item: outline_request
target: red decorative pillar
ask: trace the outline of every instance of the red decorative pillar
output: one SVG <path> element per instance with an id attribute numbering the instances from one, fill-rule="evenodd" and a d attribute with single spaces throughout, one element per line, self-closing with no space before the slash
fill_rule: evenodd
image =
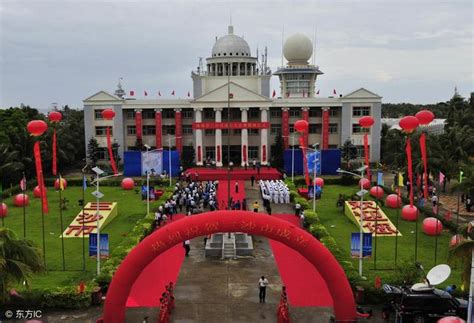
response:
<path id="1" fill-rule="evenodd" d="M 322 113 L 322 149 L 328 149 L 329 141 L 329 109 L 328 107 L 324 107 Z"/>
<path id="2" fill-rule="evenodd" d="M 176 144 L 176 148 L 180 155 L 181 157 L 182 151 L 182 120 L 181 109 L 177 108 L 179 109 L 175 109 L 175 128 Z"/>
<path id="3" fill-rule="evenodd" d="M 284 143 L 284 148 L 287 149 L 288 149 L 289 145 L 289 134 L 290 136 L 289 127 L 289 108 L 287 107 L 283 107 L 282 110 L 282 135 Z"/>
<path id="4" fill-rule="evenodd" d="M 308 122 L 309 124 L 309 108 L 307 107 L 303 107 L 302 110 L 302 119 Z M 309 128 L 304 134 L 304 143 L 305 147 L 308 147 L 308 142 L 309 132 Z"/>
<path id="5" fill-rule="evenodd" d="M 155 129 L 156 145 L 156 149 L 162 149 L 162 110 L 160 109 L 155 109 L 155 125 L 156 131 Z"/>
<path id="6" fill-rule="evenodd" d="M 142 114 L 140 109 L 136 109 L 135 112 L 135 119 L 136 133 L 136 137 L 138 141 L 141 141 L 142 139 Z"/>

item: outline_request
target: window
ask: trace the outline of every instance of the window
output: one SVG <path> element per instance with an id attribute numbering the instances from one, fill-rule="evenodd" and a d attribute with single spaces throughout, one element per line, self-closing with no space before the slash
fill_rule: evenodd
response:
<path id="1" fill-rule="evenodd" d="M 211 136 L 215 135 L 215 129 L 205 129 L 205 135 L 207 136 Z"/>
<path id="2" fill-rule="evenodd" d="M 229 133 L 229 129 L 225 128 L 226 129 L 222 129 L 222 135 L 228 135 Z"/>
<path id="3" fill-rule="evenodd" d="M 241 130 L 243 129 L 234 129 L 233 131 L 234 135 L 240 135 L 242 131 Z"/>
<path id="4" fill-rule="evenodd" d="M 175 111 L 172 109 L 164 109 L 162 112 L 162 118 L 173 119 L 175 118 Z"/>
<path id="5" fill-rule="evenodd" d="M 259 146 L 249 146 L 248 149 L 248 157 L 250 160 L 253 159 L 258 159 L 259 153 Z"/>
<path id="6" fill-rule="evenodd" d="M 135 111 L 131 109 L 126 109 L 128 110 L 124 110 L 125 118 L 128 119 L 134 119 L 135 117 Z"/>
<path id="7" fill-rule="evenodd" d="M 282 131 L 282 126 L 279 124 L 271 124 L 271 135 L 281 135 Z"/>
<path id="8" fill-rule="evenodd" d="M 295 132 L 294 125 L 289 125 L 289 131 L 290 133 L 294 133 Z"/>
<path id="9" fill-rule="evenodd" d="M 156 129 L 155 125 L 143 125 L 142 128 L 143 135 L 155 135 L 156 131 Z"/>
<path id="10" fill-rule="evenodd" d="M 214 119 L 215 117 L 215 111 L 214 113 L 213 109 L 204 109 L 204 118 L 207 119 Z"/>
<path id="11" fill-rule="evenodd" d="M 129 126 L 131 125 L 127 126 L 127 135 L 129 136 L 136 135 L 136 127 L 135 125 L 131 126 Z"/>
<path id="12" fill-rule="evenodd" d="M 301 110 L 300 108 L 296 108 L 292 107 L 293 108 L 290 108 L 289 112 L 289 116 L 292 117 L 300 117 L 301 115 Z"/>
<path id="13" fill-rule="evenodd" d="M 163 134 L 166 135 L 175 135 L 175 126 L 171 125 L 166 125 L 162 127 L 163 130 Z"/>
<path id="14" fill-rule="evenodd" d="M 193 117 L 193 110 L 191 109 L 183 109 L 182 113 L 180 114 L 182 114 L 182 118 L 185 119 L 192 119 Z"/>
<path id="15" fill-rule="evenodd" d="M 337 133 L 338 133 L 338 124 L 332 123 L 332 124 L 330 123 L 329 125 L 328 132 L 332 134 Z"/>
<path id="16" fill-rule="evenodd" d="M 261 117 L 260 116 L 260 112 L 258 108 L 250 108 L 248 112 L 248 117 L 253 119 Z"/>
<path id="17" fill-rule="evenodd" d="M 95 129 L 95 135 L 98 136 L 105 136 L 106 134 L 106 128 L 108 127 L 104 126 L 96 126 Z M 110 135 L 112 136 L 113 134 L 112 127 L 110 127 Z"/>
<path id="18" fill-rule="evenodd" d="M 206 147 L 205 148 L 205 157 L 206 159 L 209 158 L 212 160 L 215 160 L 215 147 L 213 146 L 208 146 Z"/>
<path id="19" fill-rule="evenodd" d="M 107 148 L 98 148 L 97 153 L 99 161 L 100 160 L 106 160 L 108 159 L 108 155 Z"/>
<path id="20" fill-rule="evenodd" d="M 328 148 L 331 149 L 337 149 L 338 147 L 338 145 L 328 145 Z"/>
<path id="21" fill-rule="evenodd" d="M 321 109 L 319 108 L 312 108 L 314 107 L 310 108 L 309 113 L 309 117 L 321 117 L 322 115 Z"/>
<path id="22" fill-rule="evenodd" d="M 358 124 L 352 124 L 352 133 L 355 134 L 370 133 L 370 129 L 368 128 L 363 128 Z"/>
<path id="23" fill-rule="evenodd" d="M 183 125 L 182 127 L 182 131 L 183 135 L 192 135 L 193 133 L 192 125 Z"/>
<path id="24" fill-rule="evenodd" d="M 155 117 L 155 111 L 152 109 L 146 109 L 142 111 L 142 118 L 145 119 L 154 119 Z"/>
<path id="25" fill-rule="evenodd" d="M 334 108 L 331 108 L 329 111 L 330 116 L 333 117 L 337 117 L 339 116 L 339 112 L 338 109 Z"/>
<path id="26" fill-rule="evenodd" d="M 364 106 L 366 107 L 353 107 L 353 116 L 356 117 L 366 116 L 370 115 L 370 107 Z"/>
<path id="27" fill-rule="evenodd" d="M 249 136 L 250 135 L 258 135 L 259 133 L 259 129 L 248 129 Z"/>
<path id="28" fill-rule="evenodd" d="M 309 133 L 312 134 L 320 134 L 322 131 L 322 125 L 320 124 L 310 124 L 309 127 Z"/>
<path id="29" fill-rule="evenodd" d="M 98 109 L 94 110 L 94 118 L 97 120 L 101 120 L 103 119 L 102 114 L 103 109 Z"/>
<path id="30" fill-rule="evenodd" d="M 278 108 L 276 109 L 270 109 L 270 116 L 273 118 L 277 118 L 282 116 L 282 110 Z"/>

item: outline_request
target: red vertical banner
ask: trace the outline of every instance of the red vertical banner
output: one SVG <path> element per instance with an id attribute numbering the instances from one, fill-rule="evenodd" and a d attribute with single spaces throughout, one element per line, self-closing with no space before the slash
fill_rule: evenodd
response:
<path id="1" fill-rule="evenodd" d="M 262 162 L 266 162 L 266 145 L 262 145 Z"/>
<path id="2" fill-rule="evenodd" d="M 365 164 L 367 167 L 367 177 L 370 181 L 371 177 L 371 174 L 369 162 L 369 150 L 368 139 L 368 135 L 366 132 L 364 135 L 364 152 Z"/>
<path id="3" fill-rule="evenodd" d="M 196 161 L 201 162 L 202 158 L 201 146 L 198 146 L 197 149 L 197 158 L 198 160 Z"/>
<path id="4" fill-rule="evenodd" d="M 304 108 L 302 111 L 302 119 L 308 122 L 309 124 L 309 110 L 308 108 Z M 308 141 L 309 131 L 305 132 L 302 135 L 304 139 L 304 146 L 307 147 L 308 145 Z"/>
<path id="5" fill-rule="evenodd" d="M 410 186 L 409 196 L 410 198 L 410 206 L 413 206 L 413 186 L 414 188 L 413 177 L 412 162 L 411 143 L 410 139 L 407 135 L 406 144 L 406 151 L 408 167 L 408 174 Z"/>
<path id="6" fill-rule="evenodd" d="M 216 148 L 216 161 L 219 162 L 221 161 L 221 156 L 220 145 L 217 145 Z"/>
<path id="7" fill-rule="evenodd" d="M 34 145 L 34 154 L 36 171 L 38 186 L 39 186 L 41 190 L 42 208 L 44 213 L 48 213 L 49 210 L 48 205 L 46 188 L 44 184 L 44 181 L 42 167 L 42 161 L 41 157 L 40 144 L 38 140 Z"/>
<path id="8" fill-rule="evenodd" d="M 242 146 L 242 150 L 243 160 L 245 164 L 247 161 L 247 146 L 245 145 Z"/>
<path id="9" fill-rule="evenodd" d="M 175 128 L 176 144 L 176 148 L 181 156 L 182 152 L 182 116 L 180 111 L 176 111 L 175 116 Z"/>
<path id="10" fill-rule="evenodd" d="M 329 108 L 323 108 L 322 115 L 322 149 L 328 149 L 329 141 Z"/>
<path id="11" fill-rule="evenodd" d="M 428 172 L 427 163 L 426 142 L 426 136 L 424 132 L 423 131 L 419 139 L 421 154 L 422 159 L 424 168 L 424 185 L 423 192 L 425 200 L 429 199 L 428 198 Z"/>
<path id="12" fill-rule="evenodd" d="M 53 132 L 53 140 L 52 155 L 53 153 L 52 160 L 52 171 L 53 175 L 57 176 L 57 141 L 56 130 L 54 127 Z"/>
<path id="13" fill-rule="evenodd" d="M 156 111 L 155 114 L 155 126 L 156 130 L 155 131 L 156 147 L 157 149 L 161 149 L 162 147 L 162 114 L 160 111 Z"/>
<path id="14" fill-rule="evenodd" d="M 288 149 L 289 145 L 289 133 L 290 135 L 289 128 L 289 113 L 288 109 L 283 109 L 282 114 L 282 135 L 284 143 L 284 148 L 287 149 Z"/>
<path id="15" fill-rule="evenodd" d="M 110 129 L 110 128 L 108 125 L 106 128 L 106 134 L 108 150 L 111 167 L 114 173 L 114 175 L 117 175 L 118 173 L 114 158 L 111 140 Z"/>
<path id="16" fill-rule="evenodd" d="M 142 115 L 141 111 L 136 111 L 135 115 L 135 119 L 136 133 L 137 140 L 142 140 Z"/>
<path id="17" fill-rule="evenodd" d="M 305 176 L 305 181 L 307 186 L 309 187 L 310 183 L 310 179 L 309 174 L 307 160 L 306 152 L 306 148 L 304 144 L 304 137 L 302 136 L 300 136 L 299 140 L 302 152 L 303 158 L 303 165 Z"/>

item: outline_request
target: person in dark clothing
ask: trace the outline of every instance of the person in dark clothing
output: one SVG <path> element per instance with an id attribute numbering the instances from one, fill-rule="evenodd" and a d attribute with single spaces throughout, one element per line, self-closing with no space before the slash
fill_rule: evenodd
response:
<path id="1" fill-rule="evenodd" d="M 187 257 L 189 256 L 190 248 L 190 240 L 187 240 L 183 242 L 183 246 L 185 250 L 185 256 Z"/>
<path id="2" fill-rule="evenodd" d="M 250 179 L 251 179 L 251 185 L 253 188 L 254 185 L 255 177 L 253 174 Z"/>

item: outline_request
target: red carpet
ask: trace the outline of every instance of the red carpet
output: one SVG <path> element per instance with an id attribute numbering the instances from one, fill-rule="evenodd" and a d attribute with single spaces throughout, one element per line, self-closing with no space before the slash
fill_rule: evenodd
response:
<path id="1" fill-rule="evenodd" d="M 159 299 L 161 295 L 165 290 L 165 286 L 171 282 L 176 283 L 185 254 L 182 244 L 180 243 L 155 258 L 153 262 L 148 265 L 141 273 L 133 285 L 126 304 L 127 307 L 159 307 L 160 304 Z M 184 215 L 179 214 L 173 216 L 173 222 L 184 217 Z"/>
<path id="2" fill-rule="evenodd" d="M 281 173 L 277 169 L 273 168 L 261 167 L 259 175 L 256 170 L 253 170 L 252 167 L 248 167 L 247 171 L 243 168 L 234 168 L 231 172 L 231 178 L 235 180 L 250 180 L 251 176 L 254 175 L 256 179 L 263 179 L 268 180 L 277 179 L 281 179 L 282 177 Z M 192 179 L 195 180 L 196 178 L 195 174 L 198 173 L 198 180 L 228 180 L 228 174 L 227 167 L 218 168 L 214 169 L 212 168 L 196 167 L 197 168 L 192 168 L 185 171 L 186 174 L 190 174 Z"/>
<path id="3" fill-rule="evenodd" d="M 319 273 L 304 257 L 294 250 L 277 241 L 269 240 L 282 280 L 287 289 L 288 297 L 290 305 L 300 307 L 308 306 L 325 307 L 332 307 L 332 298 L 327 288 L 326 282 L 322 278 Z M 300 220 L 293 215 L 274 214 L 274 216 L 300 226 Z"/>
<path id="4" fill-rule="evenodd" d="M 230 180 L 230 191 L 233 202 L 240 201 L 241 203 L 246 196 L 245 191 L 245 182 L 242 180 Z M 220 180 L 217 191 L 217 199 L 218 205 L 220 209 L 226 209 L 228 200 L 228 181 Z M 235 188 L 235 183 L 238 182 L 238 193 L 236 193 Z M 249 201 L 246 202 L 249 204 Z"/>

